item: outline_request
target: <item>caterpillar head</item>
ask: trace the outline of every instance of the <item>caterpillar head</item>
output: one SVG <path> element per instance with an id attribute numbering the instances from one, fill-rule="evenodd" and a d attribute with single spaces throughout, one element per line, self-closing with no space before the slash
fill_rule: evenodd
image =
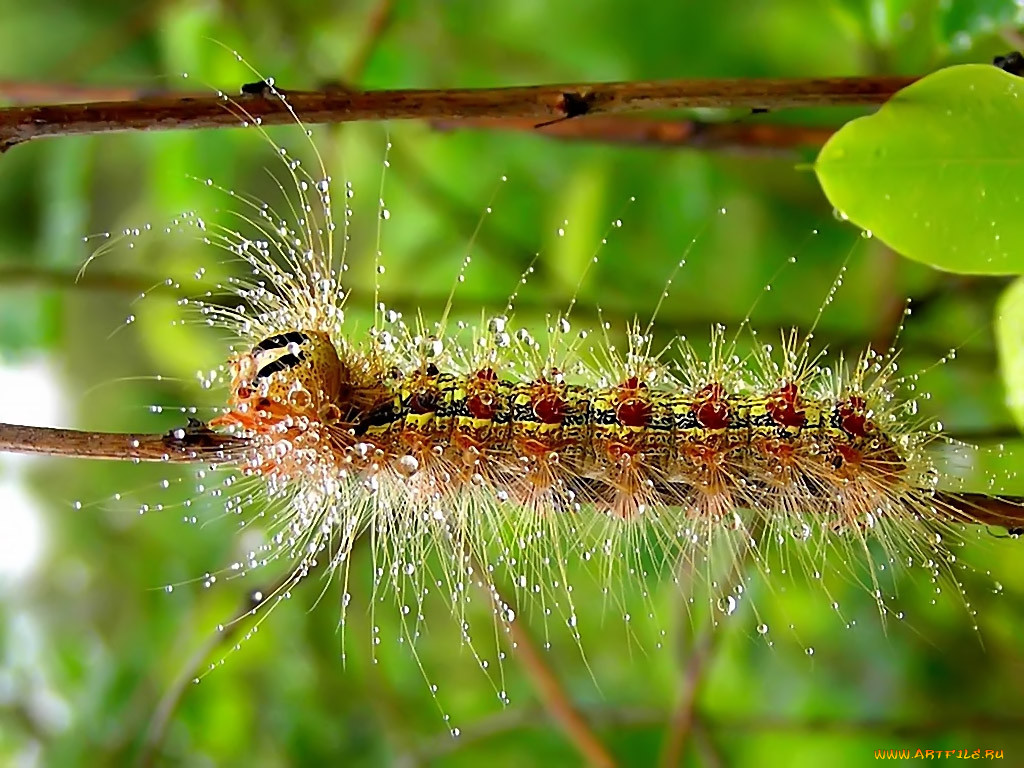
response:
<path id="1" fill-rule="evenodd" d="M 321 331 L 293 330 L 263 338 L 249 350 L 234 357 L 231 362 L 231 387 L 228 413 L 212 422 L 214 426 L 238 425 L 246 429 L 259 431 L 263 427 L 271 426 L 288 417 L 306 416 L 325 421 L 337 420 L 339 413 L 337 402 L 346 377 L 345 368 L 329 335 Z"/>

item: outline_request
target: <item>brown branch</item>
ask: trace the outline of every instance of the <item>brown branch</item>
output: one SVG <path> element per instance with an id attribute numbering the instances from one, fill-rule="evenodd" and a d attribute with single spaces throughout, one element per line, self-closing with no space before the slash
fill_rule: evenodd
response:
<path id="1" fill-rule="evenodd" d="M 295 582 L 295 572 L 291 571 L 263 590 L 254 590 L 247 593 L 243 599 L 232 620 L 206 638 L 187 659 L 164 692 L 154 709 L 135 763 L 138 768 L 147 768 L 158 761 L 171 721 L 187 691 L 195 682 L 198 671 L 204 663 L 216 650 L 229 644 L 246 627 L 246 620 L 265 604 L 267 598 L 255 599 L 255 595 L 275 595 Z"/>
<path id="2" fill-rule="evenodd" d="M 586 760 L 589 765 L 611 768 L 617 764 L 614 758 L 593 732 L 589 723 L 576 708 L 553 671 L 544 661 L 524 622 L 520 620 L 507 623 L 509 631 L 515 645 L 515 654 L 535 688 L 543 705 Z"/>
<path id="3" fill-rule="evenodd" d="M 614 768 L 618 763 L 593 731 L 589 723 L 578 710 L 556 675 L 544 660 L 525 622 L 521 619 L 504 622 L 516 657 L 522 666 L 544 708 L 551 716 L 588 764 L 600 768 Z M 509 596 L 499 595 L 495 589 L 481 584 L 495 608 L 496 615 L 506 615 L 510 610 L 519 613 Z M 466 549 L 466 554 L 477 571 L 481 573 L 487 572 L 470 551 Z"/>
<path id="4" fill-rule="evenodd" d="M 942 512 L 946 512 L 961 522 L 971 524 L 990 525 L 1012 529 L 1024 527 L 1024 497 L 1010 496 L 989 496 L 978 493 L 963 493 L 941 492 L 935 495 L 935 503 Z"/>
<path id="5" fill-rule="evenodd" d="M 834 78 L 683 80 L 552 85 L 478 89 L 353 91 L 339 90 L 284 92 L 290 105 L 305 123 L 401 119 L 456 119 L 490 117 L 521 117 L 543 122 L 587 115 L 688 108 L 726 108 L 777 109 L 795 107 L 880 104 L 917 78 L 896 76 Z M 156 97 L 127 102 L 116 101 L 0 109 L 0 149 L 35 138 L 120 131 L 190 129 L 239 126 L 240 118 L 221 96 L 199 98 Z M 247 94 L 236 98 L 243 110 L 266 125 L 290 123 L 294 118 L 280 99 L 262 94 Z"/>
<path id="6" fill-rule="evenodd" d="M 683 751 L 689 736 L 695 725 L 697 693 L 706 673 L 706 668 L 712 651 L 714 634 L 711 628 L 704 628 L 690 651 L 680 683 L 679 701 L 670 718 L 665 736 L 665 741 L 658 763 L 664 768 L 669 768 L 682 764 Z"/>
<path id="7" fill-rule="evenodd" d="M 106 433 L 0 423 L 0 452 L 117 460 L 180 463 L 238 458 L 248 445 L 244 440 L 212 431 L 203 424 L 192 420 L 188 426 L 161 434 L 145 433 Z M 934 497 L 937 508 L 962 522 L 1013 528 L 1024 525 L 1024 497 L 1003 497 L 972 493 L 939 492 Z"/>
<path id="8" fill-rule="evenodd" d="M 83 272 L 77 269 L 68 269 L 30 264 L 14 264 L 0 266 L 0 287 L 28 285 L 65 290 L 94 290 L 138 293 L 167 292 L 178 296 L 179 292 L 171 291 L 165 282 L 136 273 L 118 273 L 90 270 Z"/>
<path id="9" fill-rule="evenodd" d="M 834 132 L 836 128 L 777 124 L 760 124 L 736 122 L 711 122 L 681 119 L 657 119 L 620 115 L 598 115 L 537 126 L 534 120 L 527 118 L 477 118 L 461 120 L 435 120 L 431 126 L 440 131 L 464 130 L 531 132 L 556 139 L 658 147 L 673 147 L 684 146 L 694 148 L 770 152 L 823 145 Z"/>
<path id="10" fill-rule="evenodd" d="M 246 443 L 237 438 L 216 433 L 196 422 L 187 427 L 160 434 L 102 433 L 66 429 L 0 424 L 0 452 L 102 459 L 179 463 L 237 458 Z"/>
<path id="11" fill-rule="evenodd" d="M 238 459 L 249 445 L 244 440 L 212 431 L 202 423 L 191 420 L 188 426 L 161 434 L 145 433 L 106 433 L 0 423 L 0 452 L 101 459 L 177 463 Z M 940 492 L 934 498 L 937 509 L 967 524 L 992 525 L 1009 528 L 1024 527 L 1024 497 L 1003 497 L 972 493 Z"/>

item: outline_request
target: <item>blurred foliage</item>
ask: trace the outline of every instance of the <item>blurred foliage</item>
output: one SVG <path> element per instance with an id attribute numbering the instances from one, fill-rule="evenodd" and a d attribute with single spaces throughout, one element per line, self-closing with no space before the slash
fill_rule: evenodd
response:
<path id="1" fill-rule="evenodd" d="M 481 306 L 498 310 L 537 251 L 537 272 L 522 296 L 520 321 L 531 327 L 566 303 L 609 222 L 622 218 L 580 291 L 579 325 L 595 323 L 598 304 L 612 324 L 649 313 L 674 264 L 697 238 L 658 322 L 660 335 L 700 338 L 712 322 L 738 323 L 752 306 L 759 329 L 810 323 L 842 264 L 849 263 L 844 286 L 822 317 L 816 338 L 840 351 L 891 341 L 906 297 L 916 302 L 900 341 L 903 369 L 920 372 L 928 412 L 954 434 L 1007 447 L 981 457 L 967 482 L 1012 492 L 1021 446 L 999 382 L 991 318 L 1001 281 L 949 276 L 904 260 L 834 219 L 811 174 L 794 169 L 813 156 L 771 156 L 560 143 L 528 135 L 438 132 L 410 123 L 317 129 L 315 138 L 335 179 L 351 179 L 357 194 L 349 249 L 352 319 L 365 329 L 372 295 L 377 201 L 385 142 L 393 142 L 384 195 L 392 215 L 383 225 L 383 295 L 400 310 L 438 316 L 485 205 L 501 187 L 473 247 L 474 262 L 455 299 L 460 318 L 478 321 Z M 1004 53 L 1020 13 L 1013 2 L 960 3 L 930 0 L 854 0 L 653 4 L 648 9 L 606 0 L 580 5 L 521 2 L 395 2 L 391 22 L 376 41 L 364 40 L 376 2 L 174 1 L 83 5 L 5 0 L 0 7 L 0 71 L 7 82 L 187 90 L 235 87 L 254 78 L 211 38 L 241 51 L 256 69 L 288 88 L 350 79 L 349 63 L 363 44 L 373 45 L 358 86 L 445 87 L 693 76 L 800 76 L 923 71 Z M 224 340 L 206 326 L 175 324 L 178 292 L 161 285 L 169 277 L 190 294 L 207 290 L 232 267 L 189 235 L 161 234 L 177 212 L 190 209 L 227 222 L 232 201 L 200 180 L 276 201 L 274 154 L 254 131 L 60 138 L 16 147 L 0 160 L 0 353 L 10 366 L 41 359 L 61 382 L 70 427 L 158 432 L 181 424 L 185 405 L 208 418 L 220 394 L 200 389 L 192 375 L 221 361 Z M 0 762 L 17 765 L 125 765 L 142 755 L 159 703 L 178 680 L 193 677 L 194 656 L 253 591 L 274 581 L 273 568 L 203 589 L 203 574 L 224 567 L 263 540 L 259 523 L 243 531 L 219 513 L 218 478 L 158 467 L 54 459 L 28 467 L 45 523 L 46 551 L 29 575 L 0 582 Z M 859 585 L 763 584 L 755 598 L 775 645 L 755 634 L 747 602 L 721 628 L 698 694 L 699 727 L 686 764 L 867 765 L 878 747 L 1002 748 L 1012 760 L 1022 754 L 1020 616 L 1024 595 L 1019 543 L 983 529 L 960 557 L 980 572 L 964 574 L 971 607 L 935 597 L 933 583 L 908 578 L 898 589 L 908 618 L 881 626 L 872 601 Z M 413 659 L 389 604 L 368 611 L 370 553 L 360 550 L 353 564 L 349 623 L 340 631 L 337 590 L 309 580 L 234 653 L 239 634 L 209 652 L 196 669 L 228 659 L 198 686 L 188 685 L 154 754 L 163 765 L 574 765 L 580 760 L 554 725 L 512 655 L 504 664 L 505 710 L 438 604 Z M 623 765 L 651 765 L 657 758 L 691 644 L 673 586 L 652 581 L 649 600 L 657 621 L 637 613 L 626 629 L 595 586 L 577 590 L 586 659 L 554 627 L 547 659 Z M 73 274 L 99 240 L 82 245 L 80 235 L 136 227 L 145 234 L 99 259 L 79 286 Z M 779 121 L 834 125 L 850 111 L 787 112 Z M 451 739 L 417 663 L 439 687 L 438 702 L 463 734 Z M 302 132 L 283 128 L 273 138 L 301 152 Z M 543 616 L 532 616 L 531 625 L 544 638 Z M 957 360 L 935 364 L 954 345 Z M 3 412 L 16 421 L 19 401 Z"/>
<path id="2" fill-rule="evenodd" d="M 1008 396 L 1008 405 L 1018 425 L 1024 426 L 1024 342 L 1024 280 L 1018 279 L 1007 288 L 997 305 L 995 330 L 1001 366 Z"/>

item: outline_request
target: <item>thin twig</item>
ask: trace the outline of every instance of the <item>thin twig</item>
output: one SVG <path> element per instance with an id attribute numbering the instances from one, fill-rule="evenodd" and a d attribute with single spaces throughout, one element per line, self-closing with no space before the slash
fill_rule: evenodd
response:
<path id="1" fill-rule="evenodd" d="M 171 720 L 187 690 L 193 684 L 197 671 L 215 650 L 225 644 L 237 634 L 246 615 L 252 611 L 251 604 L 221 632 L 211 633 L 206 639 L 189 657 L 170 686 L 165 690 L 153 713 L 135 764 L 139 768 L 147 768 L 155 763 L 160 754 Z M 247 603 L 252 601 L 247 597 Z"/>
<path id="2" fill-rule="evenodd" d="M 264 125 L 288 123 L 294 119 L 287 105 L 307 123 L 405 119 L 455 119 L 489 117 L 520 117 L 544 122 L 589 115 L 690 108 L 744 108 L 773 110 L 796 107 L 880 104 L 918 78 L 899 76 L 774 79 L 692 79 L 646 82 L 593 83 L 476 89 L 355 91 L 351 90 L 286 91 L 287 107 L 281 99 L 259 93 L 236 97 L 239 105 L 253 119 L 258 118 Z M 114 101 L 29 107 L 14 107 L 0 110 L 0 150 L 39 137 L 144 130 L 173 130 L 239 126 L 238 111 L 229 108 L 223 95 L 200 98 L 157 97 L 132 101 Z"/>
<path id="3" fill-rule="evenodd" d="M 940 511 L 947 513 L 963 523 L 971 524 L 990 525 L 1009 528 L 1018 528 L 1024 525 L 1024 497 L 1010 496 L 989 496 L 977 493 L 962 493 L 940 492 L 935 494 L 935 502 Z"/>
<path id="4" fill-rule="evenodd" d="M 688 655 L 680 684 L 679 701 L 669 720 L 664 744 L 659 761 L 662 768 L 670 768 L 681 764 L 684 747 L 690 734 L 693 729 L 696 715 L 696 699 L 711 653 L 715 634 L 710 627 L 705 627 L 700 633 Z"/>
<path id="5" fill-rule="evenodd" d="M 169 726 L 188 689 L 195 683 L 200 669 L 206 661 L 217 649 L 228 645 L 250 624 L 249 619 L 256 616 L 259 610 L 273 611 L 270 601 L 275 600 L 286 590 L 294 587 L 324 569 L 326 560 L 319 560 L 306 571 L 298 568 L 288 570 L 266 587 L 248 591 L 241 601 L 233 619 L 209 635 L 199 647 L 190 655 L 160 699 L 151 716 L 144 740 L 136 760 L 137 768 L 146 768 L 156 763 L 161 754 Z M 353 548 L 367 541 L 367 537 L 359 536 L 353 542 Z"/>
<path id="6" fill-rule="evenodd" d="M 358 43 L 346 69 L 346 77 L 349 83 L 356 83 L 360 81 L 367 66 L 381 39 L 391 24 L 394 14 L 394 0 L 377 0 L 366 20 L 366 26 L 358 37 Z"/>
<path id="7" fill-rule="evenodd" d="M 694 720 L 693 733 L 695 749 L 699 758 L 699 764 L 705 768 L 722 768 L 725 764 L 724 758 L 710 734 L 702 716 L 698 714 Z"/>
<path id="8" fill-rule="evenodd" d="M 525 623 L 521 620 L 508 623 L 510 635 L 515 645 L 515 654 L 535 688 L 545 708 L 587 761 L 589 765 L 610 768 L 616 765 L 615 759 L 594 733 L 590 725 L 573 703 L 553 671 L 543 659 Z"/>
<path id="9" fill-rule="evenodd" d="M 480 118 L 460 120 L 435 120 L 431 126 L 441 131 L 464 130 L 531 132 L 556 139 L 656 147 L 688 147 L 702 149 L 718 149 L 746 152 L 771 153 L 803 147 L 821 147 L 834 132 L 835 128 L 795 125 L 736 122 L 712 122 L 682 119 L 656 119 L 623 115 L 587 116 L 578 119 L 552 123 L 538 127 L 534 120 L 526 118 Z"/>
<path id="10" fill-rule="evenodd" d="M 554 672 L 544 660 L 525 622 L 521 619 L 503 623 L 511 640 L 515 655 L 533 686 L 542 704 L 588 764 L 597 768 L 613 768 L 618 763 L 593 731 L 590 725 L 576 707 Z M 512 598 L 501 595 L 494 589 L 481 585 L 499 614 L 518 613 L 517 607 L 512 603 Z M 483 573 L 487 572 L 468 549 L 467 554 L 477 571 Z"/>
<path id="11" fill-rule="evenodd" d="M 128 273 L 91 270 L 83 272 L 77 269 L 69 269 L 31 264 L 14 264 L 0 266 L 0 288 L 28 285 L 65 290 L 88 290 L 111 291 L 137 293 L 166 292 L 176 295 L 186 295 L 182 293 L 170 291 L 165 281 L 157 281 L 153 278 L 136 273 Z"/>
<path id="12" fill-rule="evenodd" d="M 187 427 L 160 434 L 110 433 L 5 424 L 0 424 L 0 452 L 101 459 L 155 462 L 182 463 L 236 458 L 247 444 L 238 438 L 213 432 L 201 424 L 193 423 Z"/>
<path id="13" fill-rule="evenodd" d="M 704 679 L 717 636 L 713 616 L 710 623 L 696 629 L 691 644 L 682 646 L 680 655 L 683 668 L 679 685 L 679 700 L 669 720 L 662 747 L 659 763 L 662 768 L 670 768 L 681 764 L 687 741 L 697 725 L 696 701 L 700 686 Z M 730 564 L 722 581 L 724 591 L 731 592 L 743 583 L 744 572 L 751 557 L 753 544 L 747 543 Z M 695 581 L 697 567 L 695 561 L 688 558 L 678 574 L 681 584 Z M 760 541 L 764 532 L 765 522 L 759 518 L 754 521 L 749 533 L 748 542 Z"/>
<path id="14" fill-rule="evenodd" d="M 254 595 L 274 595 L 295 579 L 295 572 L 291 572 L 279 579 L 267 590 L 250 591 L 243 599 L 234 619 L 207 637 L 204 641 L 188 658 L 169 687 L 165 691 L 154 710 L 135 764 L 140 768 L 147 768 L 155 763 L 160 755 L 170 723 L 187 690 L 195 683 L 197 672 L 216 649 L 226 645 L 235 638 L 245 625 L 245 620 L 254 614 L 254 610 L 260 607 L 261 603 Z"/>

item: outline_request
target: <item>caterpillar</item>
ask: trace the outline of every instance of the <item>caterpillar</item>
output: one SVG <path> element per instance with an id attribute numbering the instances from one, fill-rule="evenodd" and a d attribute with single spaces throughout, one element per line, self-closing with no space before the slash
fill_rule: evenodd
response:
<path id="1" fill-rule="evenodd" d="M 255 599 L 259 623 L 309 575 L 323 570 L 343 585 L 342 626 L 354 601 L 395 603 L 402 639 L 413 645 L 429 618 L 424 602 L 439 598 L 455 614 L 461 636 L 482 668 L 504 657 L 487 638 L 532 615 L 582 644 L 576 594 L 579 571 L 591 573 L 614 609 L 630 623 L 634 608 L 655 613 L 650 586 L 667 577 L 687 611 L 719 621 L 750 604 L 757 636 L 775 634 L 749 594 L 758 574 L 771 583 L 776 575 L 825 582 L 859 582 L 883 619 L 903 614 L 892 606 L 891 573 L 922 569 L 936 582 L 962 592 L 959 548 L 965 520 L 938 493 L 943 476 L 931 451 L 942 436 L 919 411 L 913 376 L 900 373 L 895 348 L 832 360 L 814 344 L 814 327 L 765 342 L 745 318 L 732 332 L 716 324 L 706 351 L 684 338 L 658 343 L 655 320 L 629 324 L 621 347 L 609 322 L 580 330 L 572 300 L 564 311 L 551 312 L 540 330 L 516 325 L 517 296 L 532 272 L 528 266 L 506 306 L 473 324 L 451 320 L 451 297 L 437 321 L 407 318 L 374 295 L 371 325 L 364 330 L 349 318 L 348 253 L 349 185 L 342 190 L 343 221 L 336 222 L 335 185 L 312 142 L 313 171 L 274 144 L 284 163 L 279 207 L 224 190 L 242 223 L 236 228 L 190 212 L 176 222 L 245 268 L 217 286 L 231 302 L 189 298 L 179 303 L 234 339 L 221 369 L 203 375 L 204 386 L 225 392 L 224 407 L 209 426 L 244 437 L 251 448 L 238 463 L 220 467 L 243 475 L 224 507 L 246 521 L 267 520 L 268 541 L 205 581 L 283 562 L 287 576 Z M 372 584 L 362 595 L 350 593 L 352 553 L 366 539 L 373 553 Z M 494 627 L 471 625 L 474 600 L 486 602 Z M 244 101 L 224 98 L 251 130 L 263 129 L 245 114 Z M 287 95 L 269 83 L 256 97 L 279 99 L 288 110 Z M 842 273 L 824 299 L 823 310 L 840 287 Z M 672 300 L 666 287 L 657 308 Z"/>

